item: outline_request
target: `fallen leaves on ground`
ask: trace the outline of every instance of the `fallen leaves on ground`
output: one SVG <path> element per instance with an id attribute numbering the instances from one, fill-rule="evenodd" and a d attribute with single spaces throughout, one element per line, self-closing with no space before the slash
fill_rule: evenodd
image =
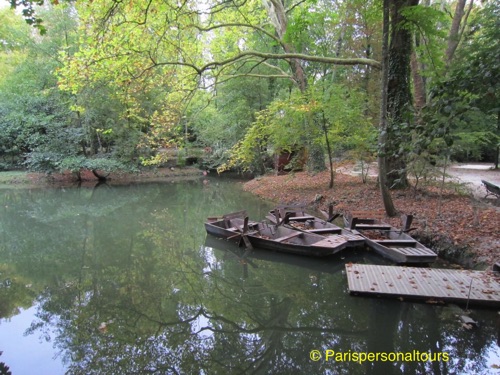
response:
<path id="1" fill-rule="evenodd" d="M 472 263 L 490 265 L 499 260 L 500 240 L 498 227 L 500 222 L 500 208 L 495 206 L 477 201 L 468 196 L 458 194 L 452 189 L 440 191 L 439 187 L 428 186 L 415 192 L 413 188 L 391 192 L 394 203 L 399 212 L 414 215 L 412 227 L 417 229 L 410 234 L 423 235 L 428 238 L 441 238 L 452 242 L 457 249 L 467 248 L 473 255 Z M 245 190 L 280 204 L 295 204 L 306 205 L 311 208 L 318 208 L 326 211 L 329 203 L 333 203 L 335 211 L 343 214 L 352 210 L 383 210 L 384 208 L 376 180 L 372 178 L 364 185 L 359 177 L 336 172 L 333 190 L 328 188 L 330 173 L 326 171 L 312 175 L 306 172 L 298 172 L 280 176 L 270 175 L 251 180 L 244 185 Z M 401 225 L 400 218 L 385 218 L 384 220 L 397 227 Z M 314 202 L 318 195 L 323 196 L 319 202 Z"/>

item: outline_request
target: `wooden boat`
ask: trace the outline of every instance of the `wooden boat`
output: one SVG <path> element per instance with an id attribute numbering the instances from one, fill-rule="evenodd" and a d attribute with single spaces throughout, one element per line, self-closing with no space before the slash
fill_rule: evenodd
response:
<path id="1" fill-rule="evenodd" d="M 302 231 L 304 232 L 330 236 L 335 235 L 345 238 L 348 242 L 348 247 L 362 247 L 365 243 L 365 239 L 361 236 L 350 231 L 342 228 L 326 220 L 308 214 L 300 207 L 287 207 L 283 206 L 270 211 L 266 217 L 271 223 L 285 226 L 291 229 Z"/>
<path id="2" fill-rule="evenodd" d="M 365 217 L 357 217 L 358 213 L 353 213 L 344 218 L 346 227 L 354 233 L 359 234 L 365 238 L 366 245 L 379 254 L 397 263 L 411 264 L 420 263 L 429 263 L 434 262 L 437 258 L 437 254 L 406 233 L 410 230 L 412 216 L 404 216 L 402 229 L 395 228 L 377 218 L 374 218 L 375 215 L 369 213 L 361 214 Z M 366 217 L 372 216 L 371 219 Z"/>
<path id="3" fill-rule="evenodd" d="M 343 229 L 331 223 L 308 214 L 304 211 L 302 207 L 288 206 L 281 206 L 270 211 L 266 217 L 271 223 L 278 225 L 283 225 L 291 227 L 295 229 L 306 231 L 312 233 L 326 234 L 330 233 L 335 234 L 340 234 Z"/>
<path id="4" fill-rule="evenodd" d="M 204 225 L 207 233 L 219 237 L 240 242 L 244 240 L 248 247 L 248 243 L 253 247 L 293 254 L 320 257 L 328 256 L 339 252 L 350 245 L 348 240 L 342 236 L 337 235 L 325 236 L 314 233 L 309 233 L 292 229 L 282 226 L 278 226 L 264 222 L 250 222 L 243 212 L 236 213 L 225 215 L 221 218 L 208 218 Z"/>

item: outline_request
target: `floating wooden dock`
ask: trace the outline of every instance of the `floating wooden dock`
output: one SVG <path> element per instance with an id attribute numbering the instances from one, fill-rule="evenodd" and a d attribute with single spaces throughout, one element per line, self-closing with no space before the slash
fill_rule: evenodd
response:
<path id="1" fill-rule="evenodd" d="M 449 302 L 463 304 L 500 308 L 500 273 L 488 271 L 477 271 L 408 267 L 353 264 L 346 264 L 349 292 L 355 295 L 369 295 L 398 298 L 405 300 L 419 300 L 431 303 Z"/>

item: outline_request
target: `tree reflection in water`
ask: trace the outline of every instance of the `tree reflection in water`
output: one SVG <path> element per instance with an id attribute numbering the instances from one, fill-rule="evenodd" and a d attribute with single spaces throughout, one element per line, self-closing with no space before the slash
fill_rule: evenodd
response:
<path id="1" fill-rule="evenodd" d="M 3 192 L 2 237 L 1 254 L 3 275 L 30 285 L 29 289 L 18 288 L 15 294 L 0 288 L 0 297 L 12 313 L 35 296 L 39 306 L 36 318 L 26 333 L 41 336 L 56 332 L 51 338 L 66 363 L 69 374 L 155 373 L 160 374 L 303 374 L 427 373 L 440 374 L 463 373 L 489 373 L 488 356 L 497 351 L 494 311 L 473 311 L 481 327 L 471 332 L 462 328 L 453 308 L 395 301 L 349 297 L 343 271 L 345 262 L 381 262 L 364 253 L 346 254 L 326 260 L 315 260 L 257 251 L 249 253 L 205 235 L 202 221 L 207 216 L 251 206 L 251 217 L 263 217 L 269 206 L 250 197 L 243 196 L 236 185 L 219 181 L 206 185 L 196 181 L 190 183 L 146 185 L 116 188 Z M 309 354 L 313 350 L 344 352 L 449 352 L 449 362 L 387 362 L 311 361 Z"/>

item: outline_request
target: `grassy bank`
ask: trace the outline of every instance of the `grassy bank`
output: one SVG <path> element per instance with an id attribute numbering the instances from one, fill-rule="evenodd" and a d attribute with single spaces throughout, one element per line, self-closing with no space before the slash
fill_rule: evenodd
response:
<path id="1" fill-rule="evenodd" d="M 29 173 L 24 171 L 4 171 L 0 173 L 0 185 L 5 185 L 9 186 L 22 185 L 31 184 L 32 182 L 31 178 Z"/>

